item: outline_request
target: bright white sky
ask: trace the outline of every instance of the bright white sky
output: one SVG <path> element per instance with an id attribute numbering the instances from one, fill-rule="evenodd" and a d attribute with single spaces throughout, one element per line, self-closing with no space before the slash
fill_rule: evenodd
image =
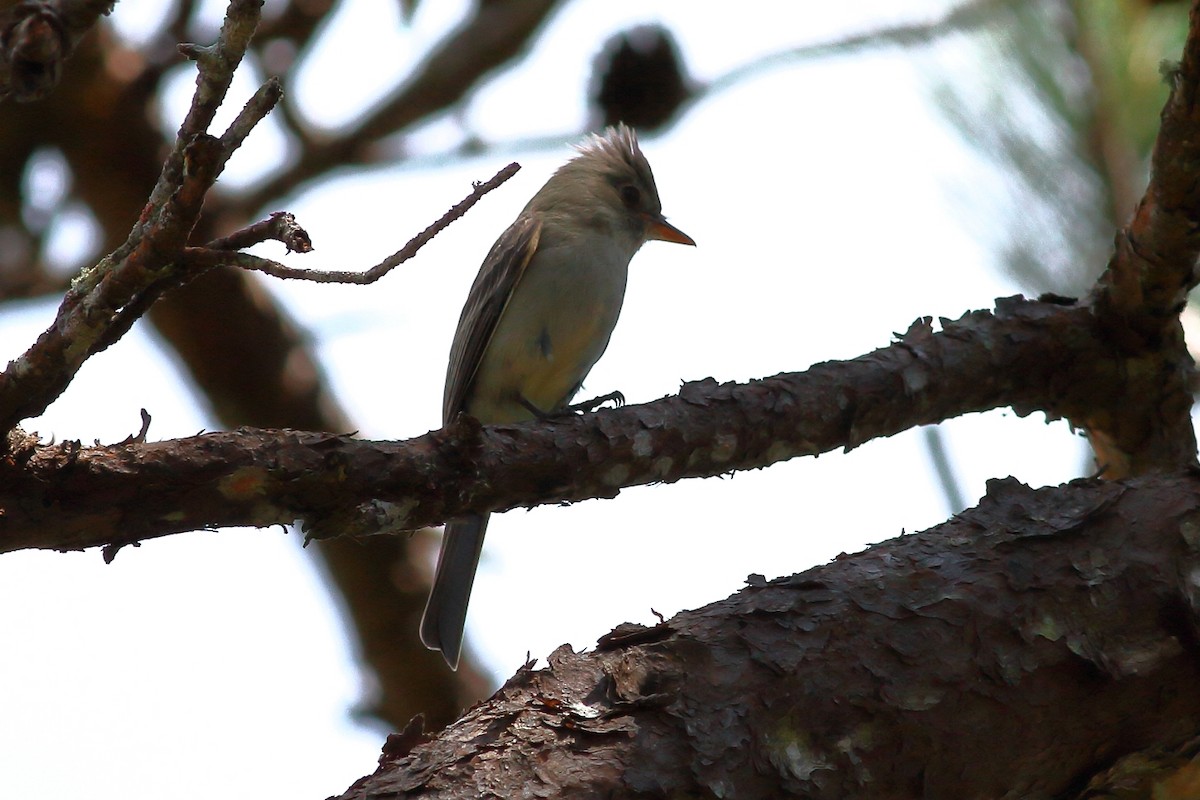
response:
<path id="1" fill-rule="evenodd" d="M 620 389 L 632 404 L 674 393 L 684 379 L 746 380 L 869 352 L 922 315 L 956 317 L 1020 290 L 997 270 L 995 255 L 966 232 L 1002 215 L 1006 184 L 944 124 L 922 88 L 932 74 L 961 75 L 970 55 L 958 40 L 916 53 L 895 50 L 779 66 L 703 101 L 666 137 L 644 139 L 668 217 L 698 241 L 696 249 L 651 242 L 635 259 L 621 323 L 583 394 Z M 318 798 L 337 793 L 374 767 L 383 733 L 355 725 L 349 712 L 364 690 L 336 610 L 295 537 L 274 529 L 181 534 L 124 550 L 106 567 L 98 553 L 15 553 L 0 559 L 0 798 Z M 949 514 L 917 430 L 856 449 L 721 478 L 624 491 L 618 499 L 494 516 L 469 618 L 468 639 L 501 681 L 531 654 L 543 657 L 564 641 L 583 649 L 620 621 L 654 623 L 651 608 L 668 615 L 731 595 L 750 573 L 790 574 L 873 542 L 935 525 Z M 407 438 L 438 425 L 446 355 L 462 302 L 487 247 L 570 150 L 565 144 L 550 151 L 491 154 L 465 162 L 382 170 L 366 178 L 345 177 L 287 204 L 313 236 L 318 251 L 289 264 L 364 269 L 390 253 L 509 160 L 521 160 L 523 171 L 383 282 L 367 288 L 272 282 L 272 287 L 311 334 L 330 379 L 366 438 Z M 733 16 L 726 5 L 579 1 L 555 18 L 533 57 L 471 100 L 461 116 L 434 123 L 420 140 L 430 151 L 455 140 L 460 120 L 487 140 L 502 141 L 583 127 L 583 94 L 593 53 L 610 32 L 660 18 L 675 32 L 694 75 L 705 81 L 769 52 L 857 29 L 897 13 L 894 3 L 818 4 L 743 1 Z M 168 439 L 216 426 L 191 395 L 165 350 L 140 325 L 123 342 L 88 363 L 66 395 L 30 427 L 49 437 L 115 442 L 138 429 L 141 406 L 152 413 L 151 437 Z M 293 89 L 305 112 L 334 126 L 350 118 L 377 89 L 359 82 L 402 74 L 466 4 L 424 2 L 410 31 L 398 27 L 391 3 L 356 3 L 328 33 L 332 58 L 313 64 Z M 1082 443 L 1064 424 L 995 411 L 946 423 L 952 461 L 969 503 L 983 494 L 986 478 L 1012 475 L 1035 486 L 1076 478 L 1084 461 Z M 0 359 L 18 355 L 52 319 L 53 303 L 30 303 L 0 316 Z M 278 140 L 264 130 L 231 165 L 231 181 L 244 181 L 277 158 Z M 129 31 L 157 4 L 124 2 L 115 17 Z M 908 2 L 902 19 L 921 19 L 943 4 Z M 174 121 L 187 100 L 182 96 L 163 110 Z M 254 83 L 247 78 L 232 105 L 237 108 Z"/>

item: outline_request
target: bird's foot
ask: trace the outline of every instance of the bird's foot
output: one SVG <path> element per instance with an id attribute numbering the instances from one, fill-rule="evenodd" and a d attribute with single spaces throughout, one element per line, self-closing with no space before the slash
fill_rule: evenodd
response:
<path id="1" fill-rule="evenodd" d="M 564 407 L 559 413 L 564 414 L 585 413 L 597 410 L 601 406 L 608 402 L 612 402 L 617 409 L 625 404 L 625 396 L 619 391 L 614 391 L 607 394 L 585 401 Z"/>
<path id="2" fill-rule="evenodd" d="M 624 405 L 625 401 L 624 395 L 618 390 L 607 394 L 549 412 L 544 411 L 524 397 L 518 397 L 518 402 L 538 420 L 546 420 L 594 411 L 607 402 L 612 402 L 616 408 Z"/>

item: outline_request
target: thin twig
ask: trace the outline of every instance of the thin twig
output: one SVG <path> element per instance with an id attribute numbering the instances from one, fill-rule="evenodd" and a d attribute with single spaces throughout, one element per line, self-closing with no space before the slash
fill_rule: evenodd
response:
<path id="1" fill-rule="evenodd" d="M 377 281 L 395 267 L 414 256 L 423 246 L 442 230 L 465 213 L 482 197 L 508 180 L 518 172 L 521 166 L 514 161 L 502 169 L 488 181 L 474 184 L 471 194 L 444 214 L 441 218 L 411 239 L 403 248 L 365 272 L 338 270 L 309 270 L 286 266 L 275 261 L 245 253 L 226 253 L 228 240 L 218 240 L 205 247 L 185 248 L 184 259 L 189 270 L 224 265 L 258 271 L 283 279 L 296 279 L 314 282 L 365 285 Z M 246 239 L 253 238 L 246 228 L 229 238 L 245 235 Z M 265 235 L 261 240 L 278 237 Z"/>
<path id="2" fill-rule="evenodd" d="M 240 147 L 250 133 L 273 109 L 283 95 L 282 85 L 277 77 L 272 76 L 265 81 L 248 101 L 220 139 L 227 157 Z"/>

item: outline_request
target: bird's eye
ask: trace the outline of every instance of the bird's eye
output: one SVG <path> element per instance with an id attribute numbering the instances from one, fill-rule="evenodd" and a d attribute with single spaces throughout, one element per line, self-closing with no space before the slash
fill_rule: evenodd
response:
<path id="1" fill-rule="evenodd" d="M 621 187 L 620 192 L 622 201 L 627 207 L 632 208 L 636 207 L 640 204 L 641 198 L 641 191 L 635 186 L 627 184 Z"/>

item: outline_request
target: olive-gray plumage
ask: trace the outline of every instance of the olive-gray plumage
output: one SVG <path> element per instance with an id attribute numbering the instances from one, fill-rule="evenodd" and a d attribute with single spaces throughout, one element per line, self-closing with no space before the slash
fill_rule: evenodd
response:
<path id="1" fill-rule="evenodd" d="M 692 239 L 665 221 L 651 169 L 630 128 L 620 125 L 593 136 L 578 148 L 580 154 L 559 168 L 494 244 L 483 263 L 462 310 L 450 354 L 443 404 L 444 425 L 463 411 L 486 424 L 524 421 L 565 409 L 608 344 L 623 302 L 629 262 L 644 242 L 654 239 L 694 245 Z M 429 648 L 441 651 L 450 667 L 457 668 L 467 607 L 487 525 L 487 515 L 473 515 L 446 525 L 434 582 L 421 624 L 421 639 Z"/>

